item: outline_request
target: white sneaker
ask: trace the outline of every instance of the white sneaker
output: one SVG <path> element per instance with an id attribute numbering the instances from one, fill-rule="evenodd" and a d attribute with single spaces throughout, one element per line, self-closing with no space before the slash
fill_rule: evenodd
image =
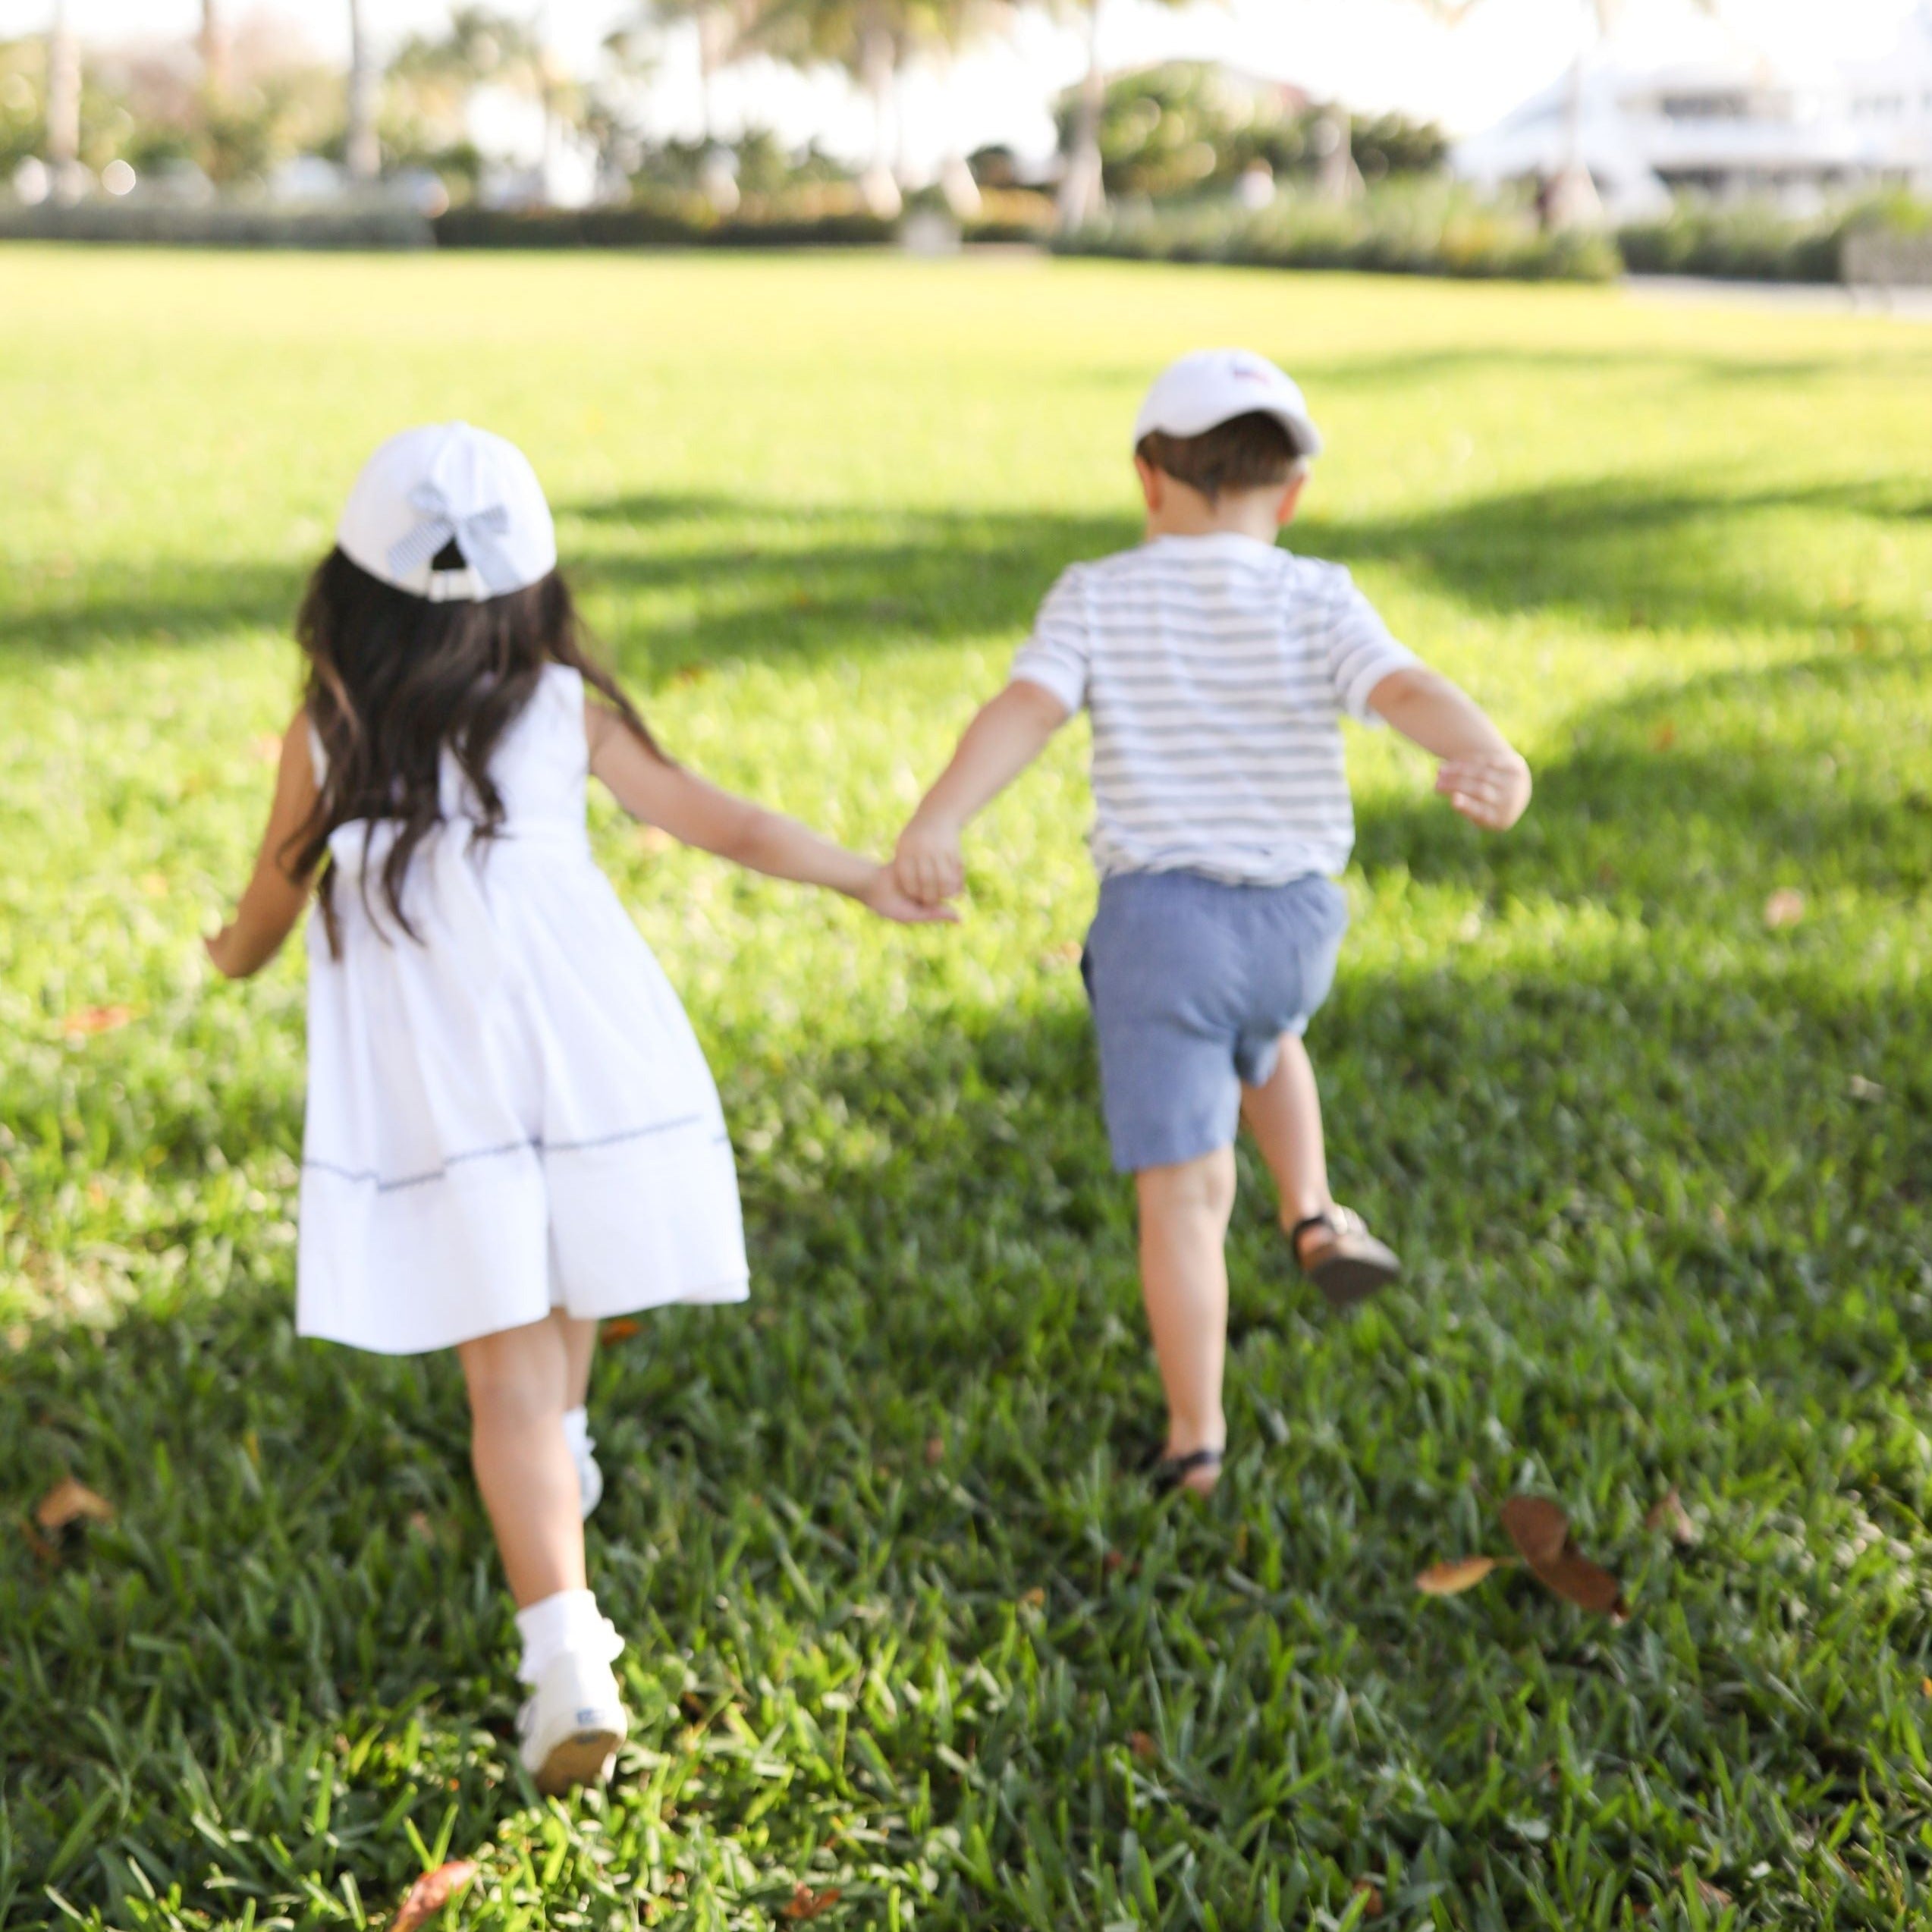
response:
<path id="1" fill-rule="evenodd" d="M 610 1663 L 594 1652 L 578 1650 L 561 1652 L 539 1673 L 533 1694 L 521 1708 L 517 1721 L 520 1760 L 543 1795 L 557 1795 L 582 1784 L 602 1782 L 608 1778 L 616 1751 L 627 1733 L 627 1717 Z"/>

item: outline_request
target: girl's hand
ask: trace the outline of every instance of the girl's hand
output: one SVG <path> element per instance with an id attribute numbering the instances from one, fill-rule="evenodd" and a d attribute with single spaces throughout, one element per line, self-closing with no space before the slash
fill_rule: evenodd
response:
<path id="1" fill-rule="evenodd" d="M 1519 819 L 1531 800 L 1531 783 L 1528 763 L 1517 752 L 1513 752 L 1445 761 L 1439 768 L 1435 787 L 1461 815 L 1484 830 L 1507 831 Z"/>
<path id="2" fill-rule="evenodd" d="M 869 881 L 853 897 L 879 916 L 898 923 L 958 922 L 958 913 L 944 905 L 929 906 L 909 896 L 900 887 L 893 865 L 882 864 L 875 868 Z"/>

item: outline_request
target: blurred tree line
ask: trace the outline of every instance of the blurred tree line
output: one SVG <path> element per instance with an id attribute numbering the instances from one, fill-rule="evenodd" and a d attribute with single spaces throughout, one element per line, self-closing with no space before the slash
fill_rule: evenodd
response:
<path id="1" fill-rule="evenodd" d="M 873 214 L 896 213 L 908 184 L 903 83 L 913 72 L 940 73 L 973 44 L 1011 29 L 1016 0 L 646 0 L 608 37 L 589 74 L 566 72 L 544 41 L 536 12 L 479 3 L 454 5 L 446 29 L 391 42 L 379 64 L 369 29 L 374 0 L 342 0 L 353 52 L 347 79 L 278 14 L 253 11 L 231 24 L 227 0 L 205 0 L 196 39 L 79 51 L 57 20 L 55 33 L 0 43 L 0 171 L 36 155 L 99 175 L 112 162 L 127 162 L 140 180 L 197 179 L 222 188 L 261 182 L 293 157 L 315 155 L 341 165 L 352 180 L 414 171 L 432 173 L 457 200 L 476 193 L 488 165 L 473 135 L 472 105 L 481 90 L 507 92 L 540 110 L 546 145 L 573 140 L 594 152 L 602 193 L 700 195 L 729 211 L 740 198 L 847 187 Z M 1257 177 L 1313 175 L 1343 192 L 1361 181 L 1438 168 L 1445 146 L 1437 130 L 1393 117 L 1356 121 L 1292 92 L 1204 66 L 1173 64 L 1109 80 L 1100 67 L 1098 24 L 1109 0 L 1031 0 L 1089 27 L 1090 73 L 1060 104 L 1060 212 L 1076 223 L 1095 213 L 1105 193 L 1160 199 L 1211 193 Z M 843 70 L 871 107 L 872 141 L 865 161 L 850 166 L 818 152 L 788 153 L 768 131 L 725 126 L 717 82 L 734 66 L 756 58 Z M 697 49 L 701 131 L 675 136 L 648 124 L 647 85 L 674 57 L 678 40 Z M 957 212 L 976 209 L 982 181 L 1013 190 L 995 156 L 975 171 L 960 154 L 947 157 L 940 187 Z M 63 55 L 80 85 L 49 88 Z"/>

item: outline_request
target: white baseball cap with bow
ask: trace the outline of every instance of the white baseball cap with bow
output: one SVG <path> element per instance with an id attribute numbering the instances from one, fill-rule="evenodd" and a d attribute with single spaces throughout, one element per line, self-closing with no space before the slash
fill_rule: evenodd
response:
<path id="1" fill-rule="evenodd" d="M 542 488 L 527 457 L 507 440 L 463 422 L 413 428 L 388 440 L 373 454 L 357 478 L 338 524 L 336 543 L 353 562 L 380 580 L 432 602 L 482 601 L 532 586 L 554 569 L 558 558 L 554 523 Z M 436 570 L 432 561 L 451 544 L 464 560 L 462 568 Z"/>

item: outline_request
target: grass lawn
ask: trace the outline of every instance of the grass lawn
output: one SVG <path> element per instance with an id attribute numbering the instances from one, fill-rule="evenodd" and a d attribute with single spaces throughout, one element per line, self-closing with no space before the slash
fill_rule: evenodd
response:
<path id="1" fill-rule="evenodd" d="M 0 1922 L 139 1927 L 377 1924 L 427 1863 L 480 1862 L 452 1921 L 476 1927 L 1901 1927 L 1932 1923 L 1932 333 L 1883 322 L 1632 306 L 1616 293 L 997 260 L 203 258 L 8 248 L 0 261 Z M 660 1315 L 604 1351 L 592 1403 L 611 1487 L 591 1539 L 637 1723 L 609 1794 L 542 1805 L 514 1767 L 510 1613 L 465 1464 L 466 1415 L 453 1361 L 384 1362 L 293 1339 L 291 1212 L 303 1085 L 300 957 L 240 989 L 212 982 L 196 939 L 244 876 L 294 677 L 287 615 L 361 456 L 406 423 L 460 413 L 523 442 L 557 502 L 565 560 L 664 740 L 689 761 L 863 845 L 884 847 L 1064 562 L 1133 540 L 1126 435 L 1143 382 L 1172 352 L 1230 339 L 1274 353 L 1303 379 L 1330 441 L 1297 542 L 1350 564 L 1402 634 L 1488 702 L 1538 768 L 1538 800 L 1517 834 L 1486 842 L 1430 797 L 1426 762 L 1381 736 L 1351 741 L 1362 821 L 1341 980 L 1314 1032 L 1339 1186 L 1410 1258 L 1407 1287 L 1339 1322 L 1288 1268 L 1256 1166 L 1236 1214 L 1230 1478 L 1205 1509 L 1153 1502 L 1129 1473 L 1159 1413 L 1136 1296 L 1129 1192 L 1108 1170 L 1075 954 L 1090 905 L 1080 727 L 983 824 L 962 929 L 910 932 L 680 852 L 596 809 L 596 840 L 713 1054 L 741 1158 L 756 1283 L 750 1310 Z M 1630 1599 L 1619 1626 L 1505 1572 L 1452 1601 L 1415 1593 L 1425 1564 L 1505 1545 L 1497 1507 L 1522 1489 L 1557 1498 Z M 69 1473 L 111 1499 L 115 1520 L 41 1538 L 30 1513 Z M 1695 1525 L 1691 1546 L 1645 1525 L 1673 1486 Z"/>

